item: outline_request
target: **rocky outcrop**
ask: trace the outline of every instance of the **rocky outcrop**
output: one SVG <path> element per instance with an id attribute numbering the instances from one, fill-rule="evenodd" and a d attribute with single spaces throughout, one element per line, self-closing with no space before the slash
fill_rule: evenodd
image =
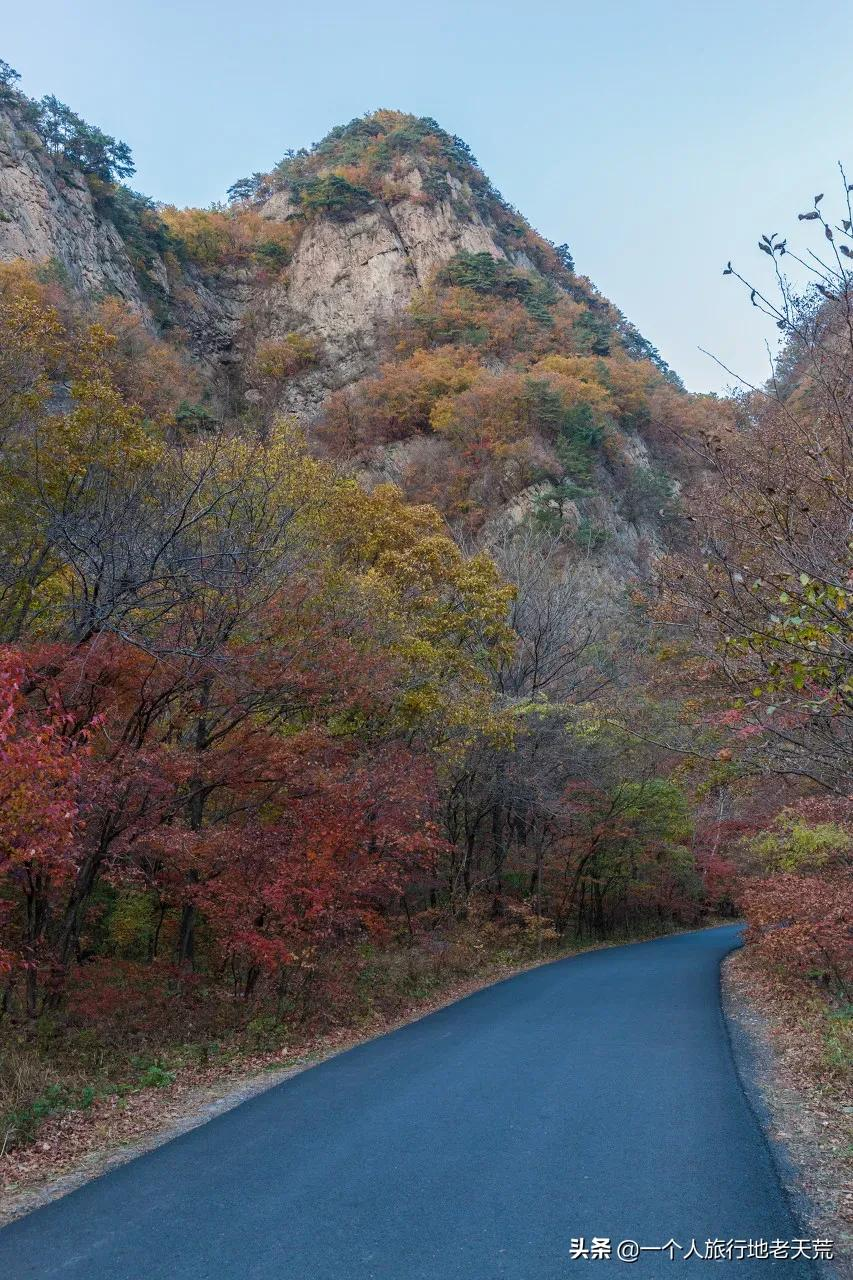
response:
<path id="1" fill-rule="evenodd" d="M 191 266 L 169 269 L 155 252 L 147 255 L 144 272 L 136 272 L 126 245 L 107 213 L 97 205 L 85 176 L 57 163 L 14 108 L 0 108 L 0 262 L 16 259 L 54 265 L 74 291 L 92 297 L 117 296 L 141 315 L 153 330 L 157 325 L 151 307 L 155 298 L 158 311 L 168 314 L 170 322 L 186 335 L 192 350 L 209 372 L 233 359 L 232 343 L 254 294 L 251 272 L 224 272 L 210 279 Z"/>
<path id="2" fill-rule="evenodd" d="M 91 294 L 116 294 L 137 310 L 148 313 L 124 243 L 112 223 L 98 213 L 89 188 L 83 175 L 60 172 L 36 135 L 28 130 L 14 111 L 0 108 L 0 261 L 21 258 L 32 262 L 55 261 L 75 289 Z"/>
<path id="3" fill-rule="evenodd" d="M 535 237 L 504 231 L 507 206 L 477 183 L 475 170 L 436 171 L 408 152 L 368 188 L 345 184 L 345 202 L 306 201 L 306 187 L 284 187 L 235 211 L 252 233 L 240 252 L 207 258 L 179 240 L 146 242 L 145 268 L 137 270 L 117 228 L 94 199 L 86 178 L 53 161 L 38 137 L 26 128 L 24 115 L 0 107 L 0 260 L 55 261 L 75 290 L 91 295 L 117 294 L 156 327 L 154 313 L 189 345 L 225 418 L 246 409 L 263 424 L 276 412 L 293 412 L 307 424 L 319 417 L 331 392 L 364 378 L 393 353 L 392 334 L 418 290 L 429 285 L 438 270 L 460 252 L 488 255 L 534 273 L 538 270 L 519 244 L 535 255 Z M 470 478 L 470 501 L 487 516 L 478 534 L 486 546 L 531 521 L 559 530 L 573 556 L 595 565 L 594 573 L 620 590 L 630 574 L 641 574 L 661 550 L 660 520 L 667 497 L 641 434 L 610 429 L 607 460 L 599 459 L 591 490 L 576 502 L 557 490 L 550 478 L 561 473 L 561 462 L 540 432 L 530 431 L 523 465 L 508 457 L 504 473 L 487 467 Z M 451 443 L 427 433 L 371 449 L 350 461 L 365 486 L 395 482 L 412 501 L 442 501 L 447 474 L 459 463 Z M 272 265 L 254 250 L 266 246 L 258 217 L 288 227 L 268 242 L 282 251 Z M 280 352 L 304 355 L 280 374 L 266 374 L 277 345 Z M 564 274 L 550 272 L 549 285 L 571 291 Z"/>
<path id="4" fill-rule="evenodd" d="M 322 217 L 309 221 L 299 239 L 284 283 L 274 287 L 264 302 L 269 337 L 299 329 L 321 340 L 323 354 L 321 366 L 292 381 L 284 392 L 282 407 L 309 418 L 316 413 L 330 390 L 349 384 L 371 370 L 388 324 L 403 313 L 418 288 L 426 284 L 435 271 L 460 251 L 489 253 L 498 258 L 506 257 L 495 231 L 476 211 L 464 186 L 450 174 L 446 177 L 453 196 L 438 202 L 424 200 L 420 172 L 414 167 L 396 184 L 402 194 L 392 201 L 376 200 L 368 211 L 345 221 Z M 277 192 L 262 206 L 261 214 L 272 221 L 285 221 L 294 216 L 295 205 L 286 192 Z"/>

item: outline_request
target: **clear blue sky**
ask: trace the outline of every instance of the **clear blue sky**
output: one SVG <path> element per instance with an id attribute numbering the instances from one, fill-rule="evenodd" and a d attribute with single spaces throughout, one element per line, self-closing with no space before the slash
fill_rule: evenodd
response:
<path id="1" fill-rule="evenodd" d="M 308 145 L 333 126 L 380 105 L 430 115 L 466 140 L 497 187 L 551 240 L 570 243 L 578 265 L 654 342 L 693 390 L 721 389 L 730 381 L 697 347 L 704 346 L 752 381 L 766 376 L 765 327 L 721 269 L 728 258 L 759 274 L 766 266 L 755 246 L 758 234 L 796 227 L 795 214 L 832 183 L 839 158 L 853 170 L 852 3 L 836 0 L 808 6 L 801 0 L 555 0 L 436 0 L 430 5 L 372 0 L 169 0 L 44 0 L 5 6 L 0 54 L 22 73 L 24 90 L 35 97 L 51 91 L 88 119 L 130 143 L 137 161 L 136 187 L 160 200 L 204 205 L 221 198 L 233 179 L 271 166 L 287 148 Z"/>

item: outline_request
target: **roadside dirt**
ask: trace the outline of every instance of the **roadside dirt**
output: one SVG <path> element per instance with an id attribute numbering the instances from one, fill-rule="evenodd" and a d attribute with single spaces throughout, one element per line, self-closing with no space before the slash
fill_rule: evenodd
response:
<path id="1" fill-rule="evenodd" d="M 831 1238 L 835 1244 L 835 1260 L 823 1274 L 842 1280 L 853 1280 L 853 1098 L 821 1069 L 813 1025 L 793 1013 L 772 977 L 754 965 L 747 950 L 731 954 L 723 964 L 722 983 L 724 1006 L 746 1092 L 767 1134 L 784 1185 L 795 1212 L 817 1238 Z"/>

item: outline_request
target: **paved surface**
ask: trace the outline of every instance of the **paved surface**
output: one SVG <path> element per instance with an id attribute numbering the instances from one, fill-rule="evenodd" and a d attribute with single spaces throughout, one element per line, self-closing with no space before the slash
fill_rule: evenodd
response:
<path id="1" fill-rule="evenodd" d="M 34 1213 L 0 1232 L 0 1278 L 11 1280 L 412 1280 L 548 1280 L 576 1275 L 782 1277 L 812 1277 L 811 1263 L 800 1261 L 701 1261 L 645 1252 L 635 1264 L 569 1259 L 571 1238 L 596 1236 L 660 1246 L 673 1238 L 687 1250 L 693 1237 L 703 1253 L 706 1239 L 792 1238 L 801 1234 L 789 1215 L 767 1147 L 737 1079 L 719 1003 L 718 964 L 739 939 L 734 926 L 573 957 L 521 975 L 316 1067 Z"/>

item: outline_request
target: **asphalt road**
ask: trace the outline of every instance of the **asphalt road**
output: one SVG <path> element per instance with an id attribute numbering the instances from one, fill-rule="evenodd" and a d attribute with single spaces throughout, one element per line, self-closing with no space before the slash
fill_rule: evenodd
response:
<path id="1" fill-rule="evenodd" d="M 486 989 L 405 1028 L 328 1060 L 0 1231 L 0 1277 L 5 1280 L 491 1280 L 550 1280 L 577 1275 L 777 1277 L 812 1277 L 812 1264 L 801 1260 L 708 1261 L 682 1257 L 694 1238 L 701 1254 L 707 1239 L 792 1239 L 802 1233 L 790 1217 L 767 1146 L 738 1081 L 719 1002 L 719 963 L 739 938 L 735 926 L 595 952 L 551 964 Z M 645 1247 L 678 1241 L 683 1253 L 643 1252 L 637 1264 L 570 1257 L 572 1238 L 633 1240 Z"/>

